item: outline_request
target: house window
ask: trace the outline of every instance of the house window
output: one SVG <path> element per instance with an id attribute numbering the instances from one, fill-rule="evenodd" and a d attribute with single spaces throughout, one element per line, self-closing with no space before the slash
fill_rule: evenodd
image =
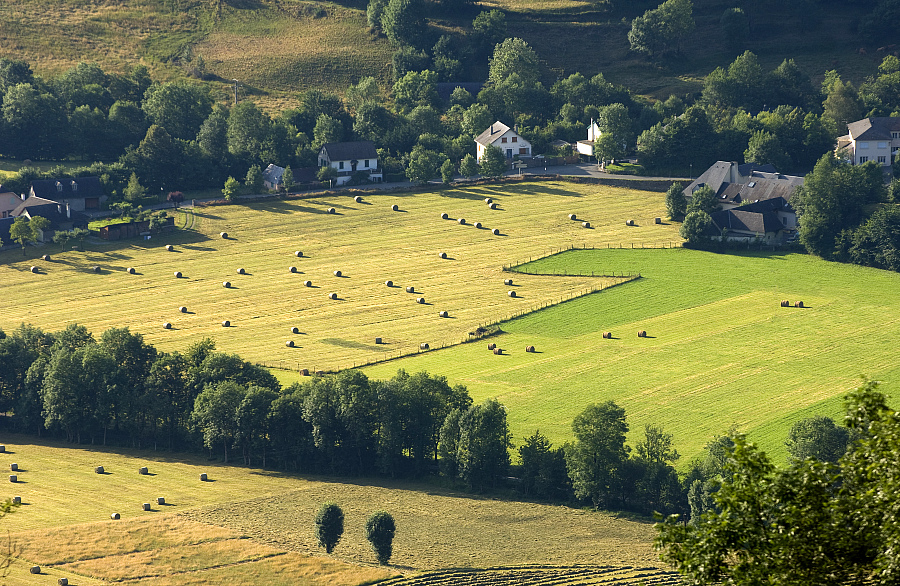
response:
<path id="1" fill-rule="evenodd" d="M 512 138 L 511 136 L 511 142 L 513 142 L 513 143 L 517 142 L 517 138 L 518 138 L 517 136 L 513 136 Z"/>
<path id="2" fill-rule="evenodd" d="M 507 143 L 507 137 L 502 137 L 501 139 L 501 143 Z"/>
<path id="3" fill-rule="evenodd" d="M 343 170 L 344 168 L 344 162 L 342 161 L 338 163 L 339 165 L 338 169 Z"/>
<path id="4" fill-rule="evenodd" d="M 897 139 L 900 138 L 900 132 L 892 132 L 892 137 L 893 139 Z"/>
<path id="5" fill-rule="evenodd" d="M 878 162 L 882 164 L 886 164 L 887 163 L 887 159 L 886 156 L 878 156 Z"/>
<path id="6" fill-rule="evenodd" d="M 75 192 L 77 191 L 78 187 L 77 183 L 74 181 L 71 182 L 72 191 Z"/>
<path id="7" fill-rule="evenodd" d="M 368 168 L 369 166 L 369 162 L 368 160 L 364 160 L 363 162 L 363 166 L 364 168 Z"/>
<path id="8" fill-rule="evenodd" d="M 878 142 L 878 149 L 886 149 L 887 147 L 887 143 L 885 142 Z"/>
<path id="9" fill-rule="evenodd" d="M 859 163 L 865 163 L 868 161 L 868 157 L 866 156 L 860 156 L 859 159 Z"/>
<path id="10" fill-rule="evenodd" d="M 528 155 L 528 151 L 529 149 L 525 147 L 523 147 L 519 149 L 519 154 L 522 155 Z"/>
<path id="11" fill-rule="evenodd" d="M 858 146 L 861 149 L 868 149 L 869 147 L 869 143 L 867 142 L 860 142 Z"/>
<path id="12" fill-rule="evenodd" d="M 56 183 L 56 188 L 58 192 L 61 192 L 62 190 L 62 184 L 59 182 Z"/>

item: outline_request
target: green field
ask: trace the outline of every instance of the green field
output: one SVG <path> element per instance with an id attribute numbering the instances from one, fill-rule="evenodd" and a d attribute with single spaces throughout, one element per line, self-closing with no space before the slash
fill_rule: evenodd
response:
<path id="1" fill-rule="evenodd" d="M 578 577 L 578 584 L 636 584 L 640 578 L 671 581 L 649 544 L 654 532 L 650 524 L 618 519 L 605 514 L 543 504 L 510 502 L 458 494 L 438 487 L 386 481 L 342 482 L 326 478 L 307 478 L 249 468 L 225 466 L 181 454 L 176 458 L 150 451 L 125 450 L 116 452 L 92 446 L 75 446 L 4 434 L 6 453 L 0 454 L 3 464 L 17 462 L 19 482 L 7 485 L 3 498 L 21 496 L 22 506 L 0 521 L 0 528 L 9 530 L 17 558 L 4 582 L 12 586 L 33 586 L 53 583 L 66 576 L 71 584 L 92 585 L 115 583 L 151 585 L 236 584 L 287 584 L 355 586 L 402 575 L 402 584 L 445 584 L 454 571 L 445 568 L 494 568 L 474 575 L 495 575 L 494 584 L 518 583 L 515 578 L 528 571 L 536 584 L 561 576 Z M 377 508 L 391 511 L 398 524 L 391 567 L 378 567 L 364 537 L 364 519 Z M 341 504 L 346 516 L 344 537 L 330 557 L 316 543 L 313 521 L 317 507 L 329 499 Z M 40 564 L 44 574 L 30 575 L 31 564 Z M 137 474 L 141 466 L 147 466 L 149 475 Z M 199 473 L 208 473 L 208 482 L 200 482 Z M 104 474 L 95 474 L 95 466 L 104 466 Z M 144 511 L 141 503 L 152 503 L 151 511 Z M 413 578 L 421 571 L 428 571 L 421 580 Z"/>
<path id="2" fill-rule="evenodd" d="M 786 454 L 782 443 L 792 422 L 814 414 L 841 416 L 841 395 L 860 382 L 860 374 L 884 381 L 887 393 L 896 392 L 900 366 L 895 359 L 900 333 L 896 309 L 900 303 L 900 275 L 875 269 L 826 262 L 801 254 L 721 254 L 675 249 L 573 251 L 519 267 L 532 272 L 588 273 L 601 267 L 642 274 L 639 280 L 502 324 L 504 335 L 491 339 L 509 353 L 496 357 L 480 342 L 368 368 L 364 371 L 373 378 L 389 377 L 399 368 L 445 374 L 452 384 L 465 384 L 476 401 L 495 396 L 507 407 L 516 441 L 540 427 L 556 444 L 571 439 L 570 422 L 587 404 L 611 399 L 625 407 L 631 427 L 630 442 L 636 442 L 646 423 L 660 424 L 673 434 L 679 451 L 689 458 L 698 454 L 707 440 L 735 425 L 782 462 Z M 780 300 L 803 301 L 807 308 L 781 308 Z M 540 354 L 526 354 L 525 345 L 534 345 Z M 637 330 L 647 330 L 648 339 L 637 338 Z M 601 339 L 603 331 L 613 332 L 613 340 Z"/>
<path id="3" fill-rule="evenodd" d="M 186 218 L 182 213 L 176 223 L 194 228 L 158 238 L 111 243 L 88 242 L 87 252 L 60 252 L 54 244 L 28 248 L 24 260 L 20 249 L 0 253 L 0 295 L 12 302 L 0 316 L 0 329 L 11 330 L 23 321 L 54 331 L 79 322 L 97 335 L 108 328 L 128 326 L 162 351 L 182 350 L 206 337 L 212 337 L 220 350 L 237 353 L 249 360 L 291 369 L 332 370 L 417 352 L 423 342 L 434 348 L 465 341 L 479 326 L 621 281 L 617 278 L 517 276 L 513 287 L 505 286 L 502 266 L 571 246 L 604 246 L 608 243 L 666 243 L 675 238 L 676 226 L 652 223 L 663 211 L 662 194 L 617 188 L 552 181 L 366 196 L 361 204 L 346 193 L 309 199 L 202 208 Z M 570 212 L 593 222 L 590 230 L 567 218 Z M 490 195 L 501 204 L 491 211 L 482 200 Z M 624 220 L 633 217 L 639 226 L 626 227 Z M 44 253 L 52 254 L 51 263 L 38 259 Z M 506 295 L 515 288 L 517 298 Z"/>

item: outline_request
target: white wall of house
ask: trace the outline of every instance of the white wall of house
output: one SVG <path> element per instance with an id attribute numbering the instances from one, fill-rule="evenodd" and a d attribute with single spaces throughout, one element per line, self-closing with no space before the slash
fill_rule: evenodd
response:
<path id="1" fill-rule="evenodd" d="M 884 140 L 862 141 L 854 141 L 853 147 L 853 164 L 861 164 L 870 161 L 876 161 L 885 166 L 889 166 L 892 162 L 891 157 L 892 151 L 900 146 L 900 140 L 894 140 L 890 141 Z"/>
<path id="2" fill-rule="evenodd" d="M 9 217 L 11 213 L 22 201 L 15 193 L 9 192 L 0 193 L 0 218 L 4 218 Z"/>
<path id="3" fill-rule="evenodd" d="M 319 160 L 320 166 L 329 166 L 337 170 L 339 174 L 334 183 L 338 186 L 344 185 L 350 181 L 354 170 L 352 166 L 352 160 L 328 161 L 324 157 Z M 374 173 L 378 168 L 378 159 L 358 159 L 355 171 L 361 171 L 369 173 L 369 177 L 370 181 L 379 182 L 384 178 L 381 172 Z"/>
<path id="4" fill-rule="evenodd" d="M 499 148 L 503 153 L 506 158 L 511 159 L 516 156 L 525 157 L 532 157 L 532 144 L 516 132 L 511 129 L 497 136 L 489 145 Z M 477 142 L 477 159 L 479 163 L 486 149 L 486 145 Z"/>

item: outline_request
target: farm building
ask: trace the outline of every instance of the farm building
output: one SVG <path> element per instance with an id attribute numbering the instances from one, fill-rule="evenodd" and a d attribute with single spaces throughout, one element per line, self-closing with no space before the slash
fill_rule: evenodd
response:
<path id="1" fill-rule="evenodd" d="M 17 195 L 0 185 L 0 218 L 6 218 L 11 216 L 13 210 L 23 201 Z"/>
<path id="2" fill-rule="evenodd" d="M 852 164 L 860 164 L 870 161 L 876 161 L 884 167 L 890 167 L 900 151 L 900 117 L 872 117 L 847 124 L 848 134 L 838 138 L 837 149 L 845 151 Z"/>
<path id="3" fill-rule="evenodd" d="M 50 222 L 50 227 L 39 235 L 38 241 L 49 242 L 57 231 L 69 231 L 77 227 L 87 229 L 89 218 L 85 215 L 72 209 L 71 204 L 64 204 L 31 195 L 19 204 L 11 213 L 11 217 L 25 216 L 29 219 L 39 216 L 47 218 Z"/>
<path id="4" fill-rule="evenodd" d="M 336 181 L 337 186 L 347 184 L 355 173 L 362 173 L 369 182 L 381 182 L 384 174 L 379 166 L 378 156 L 373 141 L 356 141 L 351 142 L 327 143 L 322 147 L 318 156 L 318 167 L 330 166 L 337 170 L 338 174 Z"/>
<path id="5" fill-rule="evenodd" d="M 576 147 L 578 154 L 590 157 L 593 156 L 593 151 L 594 141 L 599 138 L 602 133 L 594 120 L 592 119 L 587 131 L 587 140 L 578 141 Z"/>
<path id="6" fill-rule="evenodd" d="M 803 185 L 803 178 L 779 174 L 772 165 L 759 165 L 752 163 L 740 165 L 735 162 L 718 161 L 683 190 L 688 202 L 695 190 L 705 186 L 710 187 L 716 195 L 719 210 L 711 214 L 716 232 L 712 235 L 731 240 L 759 239 L 771 244 L 793 240 L 796 236 L 798 217 L 789 203 L 796 189 Z"/>
<path id="7" fill-rule="evenodd" d="M 512 129 L 501 122 L 497 121 L 474 139 L 477 144 L 477 160 L 480 162 L 485 150 L 489 146 L 493 146 L 498 148 L 503 152 L 507 159 L 520 158 L 532 158 L 532 146 L 530 142 L 519 134 L 516 129 Z"/>
<path id="8" fill-rule="evenodd" d="M 277 189 L 282 183 L 283 174 L 285 169 L 274 164 L 269 164 L 262 173 L 263 180 L 263 184 L 266 189 L 273 190 Z"/>
<path id="9" fill-rule="evenodd" d="M 72 211 L 77 212 L 88 210 L 99 210 L 101 203 L 108 198 L 103 192 L 99 177 L 79 177 L 75 178 L 68 178 L 44 180 L 36 180 L 32 182 L 28 195 L 41 198 L 69 206 Z"/>

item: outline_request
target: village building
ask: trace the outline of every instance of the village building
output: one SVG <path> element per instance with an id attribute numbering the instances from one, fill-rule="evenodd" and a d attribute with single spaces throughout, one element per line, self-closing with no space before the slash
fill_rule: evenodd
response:
<path id="1" fill-rule="evenodd" d="M 897 160 L 897 156 L 900 151 L 900 117 L 871 117 L 847 124 L 848 134 L 838 138 L 837 146 L 838 152 L 844 152 L 852 164 L 861 164 L 870 161 L 875 161 L 885 167 L 889 167 Z"/>
<path id="2" fill-rule="evenodd" d="M 99 210 L 102 204 L 107 198 L 103 191 L 99 177 L 89 176 L 88 177 L 66 178 L 42 180 L 34 180 L 27 195 L 31 197 L 37 197 L 66 205 L 76 212 Z"/>
<path id="3" fill-rule="evenodd" d="M 40 216 L 46 218 L 51 222 L 47 230 L 40 231 L 37 240 L 41 242 L 50 242 L 57 231 L 70 231 L 76 228 L 88 229 L 89 216 L 75 210 L 69 202 L 65 204 L 32 195 L 30 195 L 16 207 L 11 214 L 12 218 L 23 216 L 29 219 Z"/>
<path id="4" fill-rule="evenodd" d="M 357 141 L 349 142 L 326 143 L 320 150 L 318 157 L 318 167 L 330 166 L 338 171 L 336 185 L 340 186 L 349 183 L 355 174 L 369 182 L 381 182 L 383 178 L 383 171 L 379 166 L 378 156 L 373 141 Z"/>
<path id="5" fill-rule="evenodd" d="M 507 159 L 520 158 L 532 158 L 532 144 L 517 132 L 501 122 L 497 121 L 474 139 L 477 145 L 477 161 L 480 162 L 487 147 L 492 146 L 499 148 Z"/>

